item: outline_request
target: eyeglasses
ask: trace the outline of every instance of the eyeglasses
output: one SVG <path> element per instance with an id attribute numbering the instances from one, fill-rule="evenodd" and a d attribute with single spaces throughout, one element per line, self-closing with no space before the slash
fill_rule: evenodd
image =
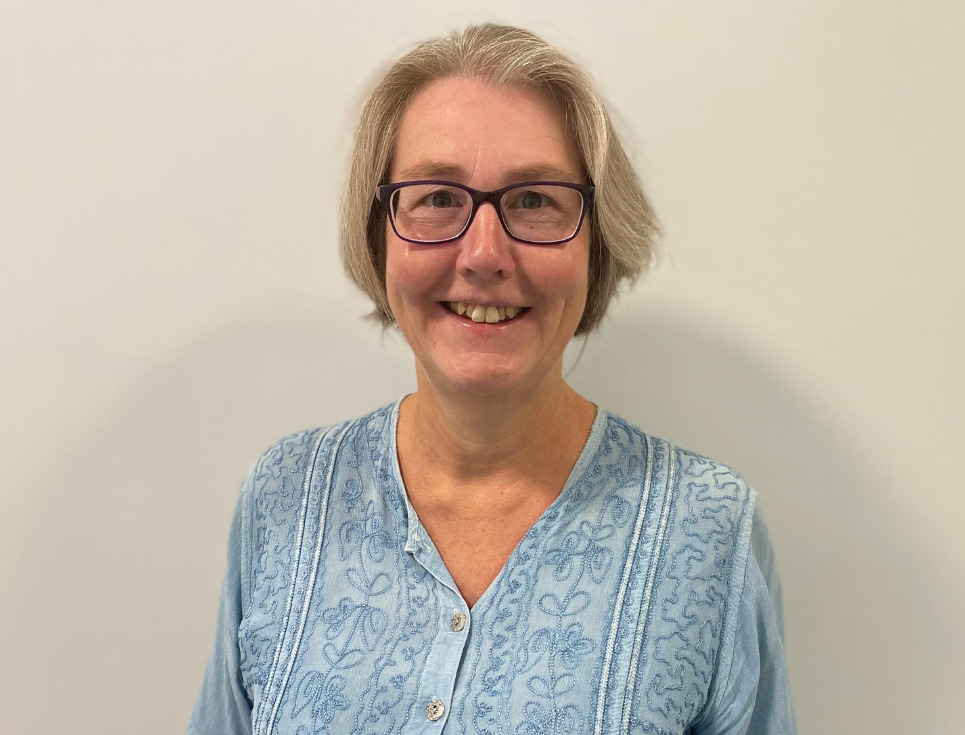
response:
<path id="1" fill-rule="evenodd" d="M 400 239 L 417 244 L 444 244 L 460 238 L 469 228 L 480 206 L 488 201 L 495 207 L 505 232 L 515 240 L 532 245 L 553 245 L 565 243 L 577 236 L 587 210 L 593 204 L 595 187 L 562 182 L 534 181 L 515 184 L 490 192 L 479 191 L 460 184 L 446 181 L 425 180 L 388 184 L 377 187 L 375 197 L 387 211 L 393 229 Z"/>

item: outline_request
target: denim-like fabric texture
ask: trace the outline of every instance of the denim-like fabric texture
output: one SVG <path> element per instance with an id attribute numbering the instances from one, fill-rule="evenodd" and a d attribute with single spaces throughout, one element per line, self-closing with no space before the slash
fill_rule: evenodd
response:
<path id="1" fill-rule="evenodd" d="M 786 673 L 779 585 L 765 528 L 752 493 L 734 470 L 655 439 L 601 409 L 563 492 L 529 531 L 483 597 L 470 611 L 406 497 L 397 463 L 395 440 L 398 403 L 357 420 L 285 438 L 262 456 L 243 486 L 231 531 L 228 567 L 214 650 L 188 730 L 196 734 L 453 733 L 533 735 L 555 733 L 795 733 Z M 456 612 L 465 615 L 465 626 L 451 625 Z"/>

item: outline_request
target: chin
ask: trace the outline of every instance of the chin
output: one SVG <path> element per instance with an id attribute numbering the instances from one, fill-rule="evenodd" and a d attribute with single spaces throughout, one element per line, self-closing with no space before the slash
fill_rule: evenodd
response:
<path id="1" fill-rule="evenodd" d="M 495 364 L 462 365 L 460 369 L 447 371 L 437 376 L 450 391 L 463 393 L 468 396 L 487 396 L 494 397 L 538 391 L 538 387 L 545 381 L 546 376 L 539 376 L 521 371 L 518 365 L 508 365 L 504 356 Z"/>

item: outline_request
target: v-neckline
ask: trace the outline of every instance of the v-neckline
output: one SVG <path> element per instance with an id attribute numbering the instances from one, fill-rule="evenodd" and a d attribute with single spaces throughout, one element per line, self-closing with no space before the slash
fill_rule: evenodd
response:
<path id="1" fill-rule="evenodd" d="M 472 606 L 465 601 L 450 572 L 421 521 L 410 500 L 403 480 L 398 455 L 397 436 L 400 407 L 404 397 L 391 406 L 391 414 L 386 424 L 391 474 L 405 503 L 406 540 L 403 550 L 416 555 L 421 547 L 431 551 L 431 558 L 438 562 L 425 565 L 430 574 L 456 594 L 466 607 L 477 613 L 487 605 L 498 587 L 501 579 L 514 563 L 520 548 L 535 532 L 539 532 L 546 523 L 549 516 L 554 515 L 559 507 L 566 503 L 602 443 L 608 416 L 608 412 L 598 406 L 587 438 L 559 494 L 547 507 L 525 533 L 509 555 L 503 565 L 482 594 Z"/>

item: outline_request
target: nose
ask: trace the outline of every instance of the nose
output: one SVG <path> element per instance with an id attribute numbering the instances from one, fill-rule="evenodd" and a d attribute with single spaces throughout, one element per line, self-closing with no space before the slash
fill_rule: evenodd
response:
<path id="1" fill-rule="evenodd" d="M 474 277 L 481 280 L 500 279 L 510 277 L 515 272 L 515 263 L 512 246 L 513 242 L 504 229 L 494 206 L 489 202 L 483 202 L 469 228 L 460 240 L 460 249 L 456 265 L 460 273 L 466 277 Z"/>

